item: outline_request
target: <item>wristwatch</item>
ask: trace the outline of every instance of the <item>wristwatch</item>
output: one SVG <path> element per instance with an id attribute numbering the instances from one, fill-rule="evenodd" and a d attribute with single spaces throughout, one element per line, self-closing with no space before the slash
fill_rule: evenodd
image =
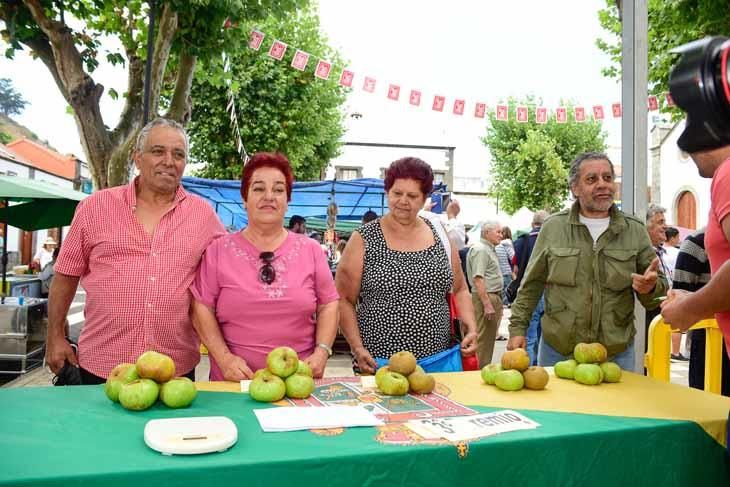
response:
<path id="1" fill-rule="evenodd" d="M 327 352 L 328 356 L 329 357 L 331 357 L 333 355 L 333 351 L 331 347 L 324 343 L 318 343 L 316 346 L 323 349 Z"/>

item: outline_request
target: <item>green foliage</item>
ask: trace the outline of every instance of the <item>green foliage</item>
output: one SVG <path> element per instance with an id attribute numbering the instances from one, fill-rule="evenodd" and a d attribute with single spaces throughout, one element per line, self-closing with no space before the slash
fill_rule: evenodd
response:
<path id="1" fill-rule="evenodd" d="M 259 52 L 246 48 L 230 54 L 230 82 L 235 94 L 236 108 L 242 140 L 249 154 L 264 151 L 278 151 L 284 153 L 291 161 L 297 180 L 318 180 L 322 169 L 338 154 L 340 137 L 343 133 L 343 114 L 340 108 L 345 99 L 345 90 L 338 85 L 335 67 L 327 82 L 313 76 L 318 59 L 325 59 L 339 66 L 343 65 L 339 55 L 327 46 L 326 39 L 319 29 L 319 19 L 313 11 L 308 9 L 286 19 L 269 18 L 256 27 L 267 35 Z M 206 163 L 198 176 L 219 179 L 239 179 L 241 172 L 241 163 L 227 110 L 228 100 L 228 86 L 224 77 L 209 75 L 220 71 L 210 68 L 210 62 L 198 66 L 192 92 L 195 101 L 189 129 L 191 140 L 191 157 L 193 161 Z M 290 45 L 282 62 L 274 60 L 265 54 L 275 39 L 280 39 Z M 296 47 L 311 54 L 306 70 L 302 72 L 290 66 Z"/>
<path id="2" fill-rule="evenodd" d="M 560 209 L 568 195 L 567 176 L 570 162 L 580 153 L 588 151 L 605 151 L 605 135 L 599 122 L 588 119 L 584 122 L 576 122 L 573 117 L 572 102 L 561 102 L 568 110 L 568 123 L 557 123 L 553 115 L 549 116 L 547 124 L 536 124 L 535 119 L 535 108 L 542 103 L 531 96 L 523 100 L 509 99 L 510 120 L 506 121 L 497 121 L 493 112 L 489 114 L 490 123 L 486 135 L 482 140 L 489 149 L 492 157 L 491 172 L 492 181 L 488 192 L 491 197 L 498 199 L 501 208 L 509 214 L 513 214 L 523 206 L 533 211 L 542 209 L 555 210 Z M 516 107 L 521 105 L 528 106 L 529 118 L 527 123 L 516 122 Z"/>
<path id="3" fill-rule="evenodd" d="M 0 144 L 7 144 L 13 140 L 13 137 L 10 135 L 4 132 L 0 131 Z"/>
<path id="4" fill-rule="evenodd" d="M 22 113 L 28 103 L 13 87 L 10 79 L 4 78 L 0 78 L 0 111 L 7 116 Z"/>
<path id="5" fill-rule="evenodd" d="M 648 76 L 650 92 L 658 96 L 662 111 L 670 112 L 675 120 L 684 116 L 679 109 L 666 106 L 666 100 L 661 95 L 669 91 L 668 85 L 669 75 L 678 58 L 671 50 L 685 43 L 708 36 L 730 34 L 730 4 L 725 0 L 648 0 Z M 603 74 L 609 77 L 620 78 L 621 72 L 621 23 L 618 17 L 618 10 L 614 0 L 606 0 L 606 8 L 599 11 L 599 20 L 602 27 L 610 34 L 611 40 L 598 39 L 595 44 L 610 56 L 613 64 L 603 70 Z"/>

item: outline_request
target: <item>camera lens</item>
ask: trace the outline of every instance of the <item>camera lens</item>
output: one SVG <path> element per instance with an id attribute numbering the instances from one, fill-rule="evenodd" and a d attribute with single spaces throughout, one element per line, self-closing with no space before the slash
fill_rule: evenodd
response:
<path id="1" fill-rule="evenodd" d="M 687 117 L 685 128 L 677 143 L 682 150 L 689 153 L 702 151 L 730 145 L 730 87 L 727 82 L 730 77 L 728 70 L 730 43 L 727 37 L 709 37 L 682 46 L 675 51 L 681 54 L 679 62 L 670 75 L 669 85 L 671 94 L 677 106 L 686 112 Z"/>

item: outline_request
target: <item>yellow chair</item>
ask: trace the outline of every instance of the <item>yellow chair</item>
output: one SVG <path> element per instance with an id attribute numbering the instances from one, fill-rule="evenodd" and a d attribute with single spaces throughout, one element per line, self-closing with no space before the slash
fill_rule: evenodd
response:
<path id="1" fill-rule="evenodd" d="M 672 329 L 670 325 L 666 323 L 660 314 L 650 324 L 648 336 L 648 351 L 645 355 L 644 362 L 649 377 L 669 382 L 670 374 L 671 333 L 678 331 Z M 689 329 L 706 329 L 705 367 L 704 390 L 718 394 L 721 394 L 722 364 L 722 334 L 715 319 L 706 319 L 695 324 Z"/>

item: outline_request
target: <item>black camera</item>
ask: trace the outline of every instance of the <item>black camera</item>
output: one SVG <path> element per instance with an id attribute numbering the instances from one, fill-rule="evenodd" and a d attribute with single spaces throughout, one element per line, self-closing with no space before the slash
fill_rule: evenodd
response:
<path id="1" fill-rule="evenodd" d="M 728 65 L 730 48 L 730 38 L 719 37 L 709 37 L 686 44 L 673 51 L 681 54 L 680 60 L 670 75 L 669 84 L 671 95 L 676 105 L 686 112 L 686 126 L 677 143 L 680 149 L 688 153 L 708 150 L 730 145 L 730 90 Z"/>

